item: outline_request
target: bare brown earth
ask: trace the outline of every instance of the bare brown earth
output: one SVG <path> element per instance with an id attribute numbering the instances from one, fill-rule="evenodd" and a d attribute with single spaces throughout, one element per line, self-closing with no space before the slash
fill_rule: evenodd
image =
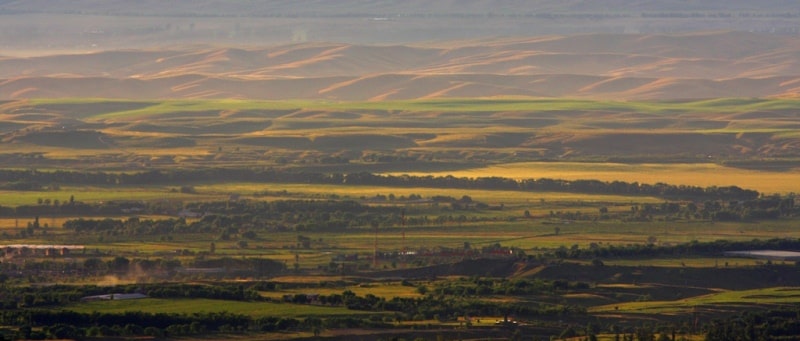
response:
<path id="1" fill-rule="evenodd" d="M 202 98 L 367 100 L 510 96 L 561 97 L 624 100 L 683 99 L 731 97 L 800 97 L 800 37 L 734 32 L 706 32 L 670 35 L 608 34 L 564 35 L 457 41 L 439 44 L 393 45 L 358 45 L 339 43 L 303 43 L 252 48 L 185 47 L 104 51 L 82 54 L 59 54 L 31 57 L 0 57 L 0 99 L 86 97 L 145 99 Z"/>

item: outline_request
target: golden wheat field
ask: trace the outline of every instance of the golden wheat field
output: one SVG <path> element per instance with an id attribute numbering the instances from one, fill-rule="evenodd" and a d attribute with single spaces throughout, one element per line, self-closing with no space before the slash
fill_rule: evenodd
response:
<path id="1" fill-rule="evenodd" d="M 736 186 L 756 190 L 765 194 L 779 193 L 783 194 L 800 192 L 800 172 L 755 170 L 728 167 L 712 163 L 696 164 L 637 164 L 558 162 L 525 162 L 494 165 L 464 170 L 430 173 L 424 173 L 436 176 L 452 175 L 458 177 L 486 177 L 495 176 L 519 179 L 546 178 L 571 180 L 582 179 L 595 179 L 603 181 L 616 181 L 635 182 L 651 184 L 662 183 L 707 187 L 712 186 Z M 411 173 L 411 175 L 424 175 L 421 173 Z"/>

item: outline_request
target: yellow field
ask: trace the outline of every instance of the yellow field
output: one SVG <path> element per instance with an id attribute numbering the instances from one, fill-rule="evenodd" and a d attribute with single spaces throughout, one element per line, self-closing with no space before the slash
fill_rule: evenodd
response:
<path id="1" fill-rule="evenodd" d="M 712 163 L 698 164 L 637 164 L 558 162 L 525 162 L 494 165 L 486 167 L 456 171 L 425 173 L 410 173 L 410 175 L 428 175 L 439 176 L 452 175 L 458 177 L 482 177 L 495 176 L 519 179 L 540 178 L 548 178 L 569 180 L 586 179 L 594 179 L 604 181 L 620 181 L 652 184 L 660 182 L 677 185 L 688 185 L 705 187 L 712 186 L 727 186 L 734 185 L 768 194 L 781 193 L 800 192 L 800 172 L 784 172 L 753 170 L 727 167 Z"/>
<path id="2" fill-rule="evenodd" d="M 91 203 L 116 200 L 167 201 L 171 200 L 184 201 L 219 200 L 228 197 L 223 194 L 212 196 L 205 196 L 194 194 L 187 194 L 176 191 L 177 187 L 159 187 L 155 186 L 149 187 L 134 187 L 110 186 L 106 187 L 96 186 L 62 186 L 59 191 L 10 191 L 4 190 L 0 191 L 0 205 L 5 206 L 36 205 L 39 199 L 58 200 L 62 203 L 67 202 L 72 195 L 76 201 Z"/>
<path id="3" fill-rule="evenodd" d="M 417 291 L 415 286 L 404 286 L 397 282 L 392 283 L 368 284 L 349 286 L 345 288 L 338 287 L 328 288 L 296 288 L 278 291 L 268 292 L 263 292 L 262 296 L 280 300 L 285 294 L 317 294 L 324 295 L 341 294 L 344 290 L 349 290 L 360 296 L 365 296 L 369 294 L 390 299 L 394 297 L 410 298 L 417 298 L 422 296 Z M 342 277 L 329 278 L 332 280 L 338 280 Z"/>
<path id="4" fill-rule="evenodd" d="M 246 196 L 256 192 L 268 191 L 272 193 L 286 190 L 288 194 L 303 197 L 317 197 L 321 199 L 328 198 L 332 193 L 344 198 L 358 199 L 362 197 L 369 198 L 379 194 L 384 195 L 393 194 L 398 197 L 413 194 L 417 194 L 427 198 L 438 195 L 449 196 L 459 198 L 466 194 L 474 200 L 488 203 L 523 204 L 534 202 L 564 201 L 589 203 L 593 202 L 640 203 L 662 203 L 663 199 L 652 197 L 586 194 L 578 193 L 501 191 L 464 189 L 413 188 L 366 186 L 287 184 L 241 183 L 228 183 L 226 184 L 198 185 L 194 187 L 200 195 L 206 194 L 239 193 Z"/>

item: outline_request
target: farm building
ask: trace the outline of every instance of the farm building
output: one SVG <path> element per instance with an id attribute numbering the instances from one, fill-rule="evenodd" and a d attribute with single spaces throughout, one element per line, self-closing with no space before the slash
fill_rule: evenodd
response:
<path id="1" fill-rule="evenodd" d="M 147 298 L 149 296 L 139 293 L 131 293 L 127 294 L 123 293 L 116 293 L 112 294 L 89 296 L 81 298 L 81 301 L 90 301 L 111 300 L 127 300 Z"/>
<path id="2" fill-rule="evenodd" d="M 750 250 L 748 251 L 730 251 L 724 252 L 724 256 L 735 257 L 751 258 L 762 259 L 774 260 L 791 261 L 800 261 L 800 252 L 791 251 L 769 250 Z"/>
<path id="3" fill-rule="evenodd" d="M 24 256 L 68 256 L 72 251 L 79 250 L 84 250 L 84 246 L 80 245 L 45 245 L 23 244 L 16 244 L 12 245 L 0 245 L 0 250 L 3 250 L 5 257 Z"/>

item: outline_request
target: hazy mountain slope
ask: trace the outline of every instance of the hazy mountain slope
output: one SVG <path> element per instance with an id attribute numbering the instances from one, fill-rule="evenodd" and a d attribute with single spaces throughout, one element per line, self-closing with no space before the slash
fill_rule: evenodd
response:
<path id="1" fill-rule="evenodd" d="M 525 96 L 631 99 L 675 99 L 692 98 L 797 96 L 800 88 L 800 37 L 735 32 L 708 32 L 674 35 L 597 34 L 455 41 L 437 45 L 356 45 L 340 43 L 303 43 L 254 48 L 181 47 L 172 49 L 120 50 L 81 54 L 61 54 L 31 57 L 0 57 L 0 98 L 54 97 L 169 98 L 224 98 L 285 99 L 298 98 L 348 100 L 370 100 L 448 97 Z"/>
<path id="2" fill-rule="evenodd" d="M 261 46 L 313 41 L 342 42 L 353 44 L 400 44 L 486 38 L 597 33 L 632 33 L 653 34 L 724 30 L 796 35 L 800 32 L 800 2 L 789 0 L 672 1 L 668 0 L 413 0 L 394 1 L 374 0 L 261 0 L 236 1 L 216 0 L 174 0 L 167 2 L 152 0 L 0 0 L 0 54 L 44 54 L 55 50 L 79 52 L 135 48 L 172 47 L 181 45 L 210 44 L 221 46 Z"/>

